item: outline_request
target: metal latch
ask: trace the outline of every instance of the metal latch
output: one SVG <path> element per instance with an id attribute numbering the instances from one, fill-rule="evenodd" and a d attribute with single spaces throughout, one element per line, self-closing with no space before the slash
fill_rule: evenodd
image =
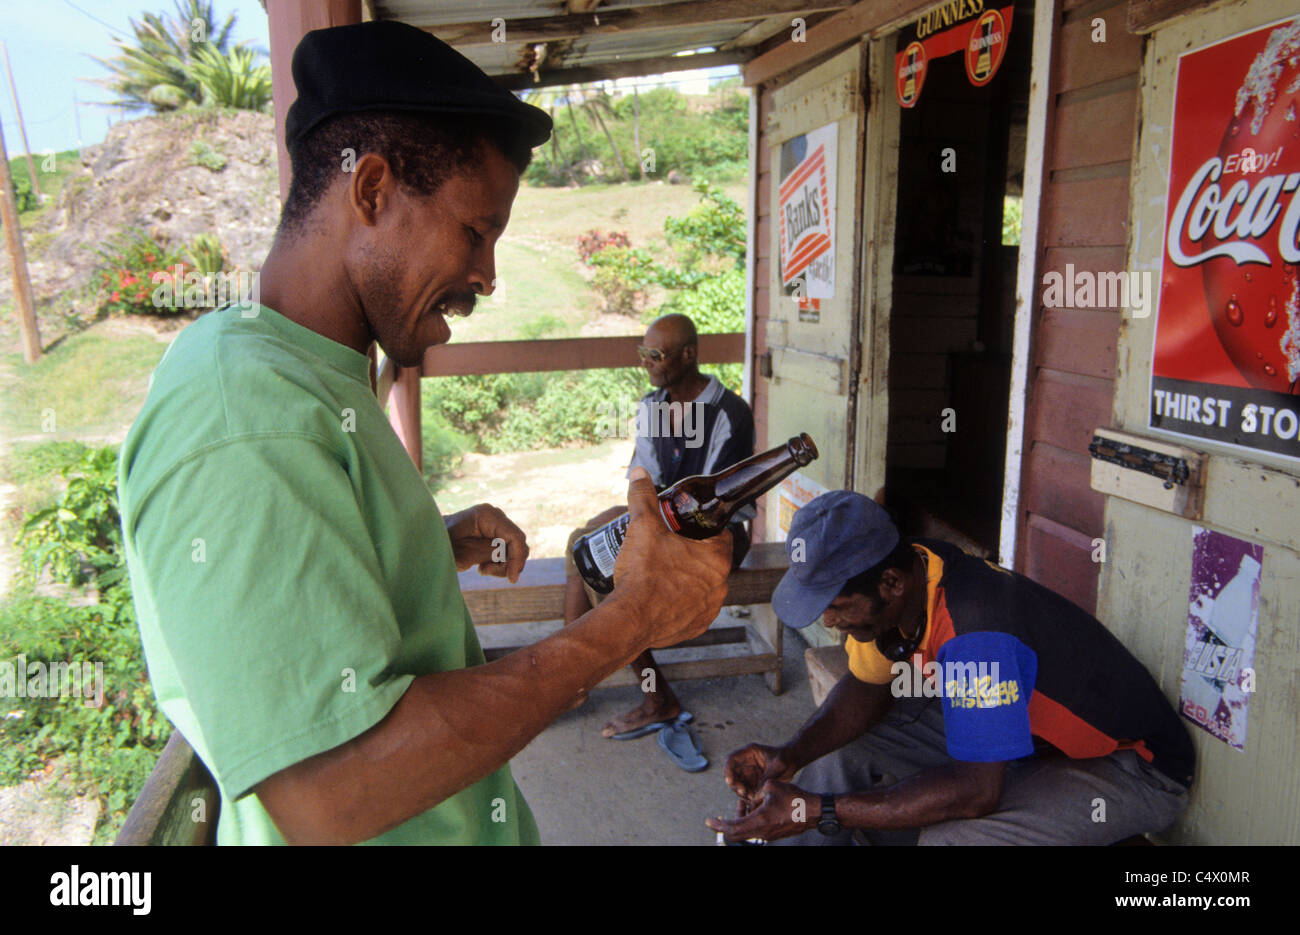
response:
<path id="1" fill-rule="evenodd" d="M 1162 480 L 1165 489 L 1171 489 L 1176 485 L 1186 485 L 1190 474 L 1189 464 L 1185 458 L 1162 453 L 1099 435 L 1094 435 L 1088 449 L 1092 458 L 1148 474 Z"/>

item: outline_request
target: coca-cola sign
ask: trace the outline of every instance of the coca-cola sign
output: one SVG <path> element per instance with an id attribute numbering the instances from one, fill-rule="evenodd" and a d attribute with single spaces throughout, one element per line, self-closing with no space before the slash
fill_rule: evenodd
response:
<path id="1" fill-rule="evenodd" d="M 1176 83 L 1162 277 L 1153 360 L 1150 410 L 1152 427 L 1300 458 L 1300 286 L 1295 269 L 1300 262 L 1300 120 L 1296 119 L 1300 94 L 1300 18 L 1281 22 L 1181 55 Z"/>

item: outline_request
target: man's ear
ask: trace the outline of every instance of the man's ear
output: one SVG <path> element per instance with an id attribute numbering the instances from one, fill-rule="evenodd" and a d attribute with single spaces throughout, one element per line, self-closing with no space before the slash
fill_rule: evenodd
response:
<path id="1" fill-rule="evenodd" d="M 889 601 L 894 601 L 901 597 L 904 589 L 904 576 L 898 569 L 888 568 L 882 574 L 879 587 L 882 597 Z"/>
<path id="2" fill-rule="evenodd" d="M 349 206 L 365 226 L 375 226 L 381 212 L 391 207 L 396 184 L 391 168 L 384 157 L 376 153 L 365 153 L 356 162 L 351 171 L 346 177 L 348 181 L 347 189 Z"/>
<path id="3" fill-rule="evenodd" d="M 683 350 L 683 361 L 687 364 L 694 364 L 697 362 L 698 354 L 698 347 L 695 345 L 686 345 Z"/>

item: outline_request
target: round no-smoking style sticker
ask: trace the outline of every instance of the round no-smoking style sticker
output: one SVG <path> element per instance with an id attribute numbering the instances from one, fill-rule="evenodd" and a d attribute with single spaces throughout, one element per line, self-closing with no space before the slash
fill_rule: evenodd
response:
<path id="1" fill-rule="evenodd" d="M 973 85 L 982 86 L 988 83 L 996 73 L 1005 55 L 1007 30 L 1001 11 L 989 9 L 975 20 L 964 53 L 964 58 L 967 75 Z"/>
<path id="2" fill-rule="evenodd" d="M 927 69 L 928 60 L 924 45 L 920 42 L 913 40 L 896 59 L 896 90 L 898 101 L 902 107 L 909 108 L 914 106 L 921 92 Z"/>

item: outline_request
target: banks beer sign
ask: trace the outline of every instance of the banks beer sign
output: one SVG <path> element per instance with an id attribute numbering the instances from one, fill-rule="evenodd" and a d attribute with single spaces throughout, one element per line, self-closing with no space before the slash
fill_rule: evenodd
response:
<path id="1" fill-rule="evenodd" d="M 1300 21 L 1297 17 L 1181 55 L 1176 82 L 1161 286 L 1153 351 L 1150 408 L 1151 428 L 1300 459 L 1300 203 Z"/>
<path id="2" fill-rule="evenodd" d="M 986 8 L 985 0 L 951 0 L 923 14 L 911 29 L 904 31 L 899 43 L 901 50 L 896 56 L 895 73 L 896 95 L 901 107 L 914 107 L 922 90 L 931 61 L 959 52 L 962 54 L 968 79 L 977 87 L 987 85 L 997 72 L 1005 56 L 1009 39 L 1013 7 L 1009 5 L 998 9 Z"/>
<path id="3" fill-rule="evenodd" d="M 837 124 L 833 123 L 787 141 L 781 146 L 778 214 L 781 276 L 784 292 L 808 301 L 834 298 L 835 226 L 834 222 L 837 143 Z"/>

